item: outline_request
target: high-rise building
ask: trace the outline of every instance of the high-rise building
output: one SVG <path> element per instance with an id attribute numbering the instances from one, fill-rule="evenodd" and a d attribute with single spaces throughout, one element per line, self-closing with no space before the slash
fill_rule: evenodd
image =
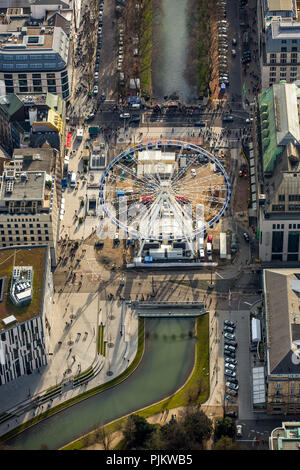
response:
<path id="1" fill-rule="evenodd" d="M 1 180 L 0 201 L 0 240 L 1 246 L 48 244 L 50 248 L 51 262 L 55 267 L 59 224 L 59 213 L 61 201 L 61 179 L 62 171 L 59 154 L 55 149 L 44 148 L 38 149 L 27 148 L 15 150 L 13 160 L 6 164 Z"/>
<path id="2" fill-rule="evenodd" d="M 41 26 L 25 26 L 14 31 L 11 30 L 11 25 L 1 25 L 0 36 L 0 79 L 5 85 L 6 94 L 19 93 L 45 93 L 49 92 L 60 96 L 65 99 L 69 98 L 71 92 L 70 87 L 71 80 L 69 80 L 68 71 L 69 49 L 69 38 L 61 27 Z"/>

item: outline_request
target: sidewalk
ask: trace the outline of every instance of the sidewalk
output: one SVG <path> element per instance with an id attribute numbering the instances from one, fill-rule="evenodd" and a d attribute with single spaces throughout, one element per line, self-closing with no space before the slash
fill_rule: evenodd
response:
<path id="1" fill-rule="evenodd" d="M 118 376 L 128 367 L 135 357 L 137 349 L 138 325 L 138 318 L 131 309 L 123 307 L 123 302 L 115 301 L 98 301 L 98 294 L 70 294 L 55 294 L 54 313 L 52 320 L 48 319 L 51 327 L 50 343 L 48 349 L 48 355 L 49 364 L 29 376 L 23 376 L 1 387 L 0 394 L 0 414 L 19 405 L 18 410 L 14 410 L 12 419 L 0 424 L 0 436 L 36 415 L 69 399 L 106 382 Z M 65 383 L 59 396 L 38 407 L 30 406 L 29 411 L 23 412 L 22 403 L 30 401 L 36 396 L 40 395 L 50 388 L 61 383 Z M 99 373 L 87 383 L 76 388 L 72 389 L 72 378 L 88 369 L 94 364 L 97 370 L 101 369 Z M 97 342 L 98 326 L 102 323 L 104 327 L 104 341 L 107 343 L 105 357 L 97 353 Z"/>

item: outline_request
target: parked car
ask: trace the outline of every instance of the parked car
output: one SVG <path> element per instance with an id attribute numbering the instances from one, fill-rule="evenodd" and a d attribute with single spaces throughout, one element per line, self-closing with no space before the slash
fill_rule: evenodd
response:
<path id="1" fill-rule="evenodd" d="M 226 360 L 229 358 L 235 359 L 236 355 L 235 352 L 235 348 L 234 351 L 225 350 L 224 352 L 224 356 Z"/>
<path id="2" fill-rule="evenodd" d="M 229 326 L 233 328 L 237 327 L 235 326 L 237 325 L 233 322 L 229 320 L 224 320 L 224 325 Z"/>
<path id="3" fill-rule="evenodd" d="M 234 390 L 228 389 L 227 392 L 229 394 L 232 396 L 234 396 L 234 397 L 238 395 L 238 392 Z"/>
<path id="4" fill-rule="evenodd" d="M 244 232 L 243 235 L 244 238 L 246 242 L 249 242 L 249 237 L 248 233 Z"/>
<path id="5" fill-rule="evenodd" d="M 224 336 L 225 338 L 231 340 L 235 340 L 235 335 L 230 333 L 226 333 L 225 331 Z"/>
<path id="6" fill-rule="evenodd" d="M 236 425 L 236 435 L 239 437 L 243 436 L 242 435 L 242 426 L 243 425 L 240 424 Z"/>
<path id="7" fill-rule="evenodd" d="M 224 372 L 225 377 L 227 375 L 232 377 L 236 377 L 236 373 L 235 372 L 230 370 L 231 369 L 225 369 Z"/>
<path id="8" fill-rule="evenodd" d="M 232 45 L 235 46 L 237 45 L 237 41 L 234 37 L 232 40 Z"/>
<path id="9" fill-rule="evenodd" d="M 229 394 L 226 394 L 225 397 L 226 400 L 231 402 L 234 403 L 235 403 L 235 402 Z"/>
<path id="10" fill-rule="evenodd" d="M 93 91 L 93 92 L 95 95 L 98 94 L 98 87 L 99 86 L 95 85 Z"/>
<path id="11" fill-rule="evenodd" d="M 232 377 L 227 377 L 226 380 L 231 383 L 238 385 L 238 380 L 236 378 Z"/>
<path id="12" fill-rule="evenodd" d="M 224 332 L 232 334 L 234 333 L 234 328 L 233 328 L 229 326 L 225 326 L 224 328 Z"/>
<path id="13" fill-rule="evenodd" d="M 105 93 L 102 93 L 100 97 L 101 101 L 105 101 L 106 100 L 106 96 Z"/>
<path id="14" fill-rule="evenodd" d="M 236 384 L 232 384 L 231 382 L 227 381 L 225 385 L 230 389 L 234 390 L 238 390 L 239 388 L 240 387 Z"/>
<path id="15" fill-rule="evenodd" d="M 115 244 L 119 243 L 120 239 L 119 238 L 119 234 L 117 231 L 114 236 L 114 242 Z"/>
<path id="16" fill-rule="evenodd" d="M 225 360 L 226 362 L 234 365 L 237 365 L 237 360 L 229 357 L 226 357 Z"/>
<path id="17" fill-rule="evenodd" d="M 225 368 L 226 368 L 230 370 L 234 371 L 236 370 L 236 366 L 227 362 L 225 362 Z"/>
<path id="18" fill-rule="evenodd" d="M 226 416 L 233 418 L 236 418 L 237 416 L 237 412 L 233 411 L 229 411 L 225 413 L 225 417 Z"/>
<path id="19" fill-rule="evenodd" d="M 97 72 L 95 72 L 94 77 L 96 81 L 98 79 L 99 73 Z"/>
<path id="20" fill-rule="evenodd" d="M 236 349 L 237 345 L 237 342 L 233 341 L 234 340 L 230 340 L 226 338 L 224 340 L 225 345 L 229 345 L 235 347 Z"/>
<path id="21" fill-rule="evenodd" d="M 233 346 L 229 344 L 225 344 L 224 347 L 224 352 L 231 351 L 231 352 L 235 352 L 236 348 Z"/>
<path id="22" fill-rule="evenodd" d="M 118 116 L 122 119 L 126 119 L 130 118 L 130 114 L 128 113 L 123 113 Z"/>
<path id="23" fill-rule="evenodd" d="M 236 57 L 236 50 L 234 49 L 233 48 L 231 52 L 232 56 L 232 57 Z"/>
<path id="24" fill-rule="evenodd" d="M 205 127 L 206 125 L 207 124 L 203 121 L 196 121 L 194 124 L 195 127 Z"/>

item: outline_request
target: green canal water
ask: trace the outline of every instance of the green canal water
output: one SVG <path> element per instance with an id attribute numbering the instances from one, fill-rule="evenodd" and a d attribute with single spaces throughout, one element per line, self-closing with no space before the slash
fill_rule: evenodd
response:
<path id="1" fill-rule="evenodd" d="M 130 377 L 119 385 L 87 399 L 51 417 L 29 429 L 7 442 L 7 444 L 21 449 L 40 449 L 44 443 L 50 449 L 57 449 L 93 429 L 98 425 L 104 424 L 160 400 L 173 393 L 184 383 L 191 372 L 194 360 L 194 351 L 195 339 L 189 336 L 189 332 L 194 330 L 194 319 L 177 318 L 169 319 L 162 318 L 158 319 L 145 319 L 145 326 L 146 337 L 144 355 L 140 364 Z"/>

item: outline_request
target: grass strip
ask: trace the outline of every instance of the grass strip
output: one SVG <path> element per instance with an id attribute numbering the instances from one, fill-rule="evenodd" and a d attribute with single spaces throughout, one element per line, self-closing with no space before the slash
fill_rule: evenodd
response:
<path id="1" fill-rule="evenodd" d="M 199 96 L 206 95 L 209 87 L 210 75 L 209 47 L 210 36 L 209 15 L 209 2 L 206 0 L 199 0 L 199 12 L 198 16 L 199 28 L 199 40 L 198 49 L 199 67 L 198 78 Z"/>
<path id="2" fill-rule="evenodd" d="M 140 73 L 141 89 L 143 94 L 149 96 L 151 92 L 151 78 L 152 56 L 152 0 L 145 0 L 142 12 L 141 29 L 140 54 L 141 52 L 140 67 Z"/>
<path id="3" fill-rule="evenodd" d="M 36 416 L 0 437 L 0 441 L 1 443 L 5 442 L 26 429 L 55 414 L 73 405 L 94 395 L 112 387 L 115 386 L 127 378 L 136 368 L 139 364 L 144 352 L 144 319 L 139 318 L 138 323 L 138 346 L 136 355 L 133 361 L 126 370 L 117 377 L 106 383 L 89 390 L 58 405 L 46 411 L 40 415 Z"/>
<path id="4" fill-rule="evenodd" d="M 98 328 L 97 346 L 97 351 L 98 355 L 100 353 L 101 337 L 101 325 L 99 325 Z"/>

